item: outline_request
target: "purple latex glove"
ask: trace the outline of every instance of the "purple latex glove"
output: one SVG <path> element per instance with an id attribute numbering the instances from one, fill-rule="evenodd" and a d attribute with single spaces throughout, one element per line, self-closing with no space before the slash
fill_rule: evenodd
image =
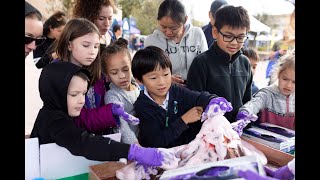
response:
<path id="1" fill-rule="evenodd" d="M 247 170 L 243 171 L 244 170 L 239 170 L 238 173 L 238 177 L 245 178 L 247 180 L 276 180 L 276 179 L 271 177 L 259 175 L 259 174 L 251 170 Z"/>
<path id="2" fill-rule="evenodd" d="M 203 121 L 210 117 L 214 116 L 218 114 L 222 114 L 223 115 L 227 112 L 229 112 L 233 110 L 231 103 L 226 100 L 226 99 L 222 97 L 219 97 L 211 99 L 205 110 L 202 115 L 201 121 Z"/>
<path id="3" fill-rule="evenodd" d="M 264 168 L 267 174 L 272 177 L 283 180 L 289 180 L 294 179 L 294 175 L 289 169 L 287 165 L 282 167 L 281 167 L 275 171 L 273 171 L 270 169 L 266 167 Z"/>
<path id="4" fill-rule="evenodd" d="M 138 165 L 143 165 L 146 170 L 147 165 L 148 166 L 157 166 L 166 169 L 172 168 L 176 168 L 178 167 L 178 163 L 180 159 L 176 157 L 174 151 L 169 149 L 159 148 L 147 148 L 141 147 L 135 144 L 131 144 L 128 157 L 128 160 L 132 160 L 136 161 Z"/>
<path id="5" fill-rule="evenodd" d="M 239 136 L 241 136 L 243 132 L 243 130 L 247 125 L 253 121 L 256 121 L 258 118 L 258 116 L 254 114 L 249 114 L 245 111 L 242 111 L 238 113 L 236 117 L 237 121 L 232 123 L 231 122 L 232 129 L 237 132 Z"/>
<path id="6" fill-rule="evenodd" d="M 113 115 L 117 118 L 121 117 L 121 118 L 129 123 L 133 124 L 134 125 L 138 125 L 140 121 L 140 120 L 132 115 L 131 115 L 126 112 L 125 111 L 122 104 L 112 103 L 112 111 Z"/>

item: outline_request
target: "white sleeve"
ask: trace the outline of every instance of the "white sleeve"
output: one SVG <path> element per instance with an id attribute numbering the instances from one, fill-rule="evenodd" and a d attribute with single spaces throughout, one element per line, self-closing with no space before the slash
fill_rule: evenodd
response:
<path id="1" fill-rule="evenodd" d="M 293 160 L 288 163 L 288 167 L 289 169 L 292 173 L 293 174 L 295 175 L 295 157 Z"/>

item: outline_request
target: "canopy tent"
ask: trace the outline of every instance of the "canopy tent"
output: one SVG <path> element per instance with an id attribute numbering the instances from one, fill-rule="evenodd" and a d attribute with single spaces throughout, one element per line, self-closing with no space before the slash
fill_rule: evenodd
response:
<path id="1" fill-rule="evenodd" d="M 254 17 L 255 16 L 249 15 L 250 17 L 250 31 L 257 32 L 255 33 L 260 34 L 260 32 L 264 32 L 262 31 L 269 33 L 270 33 L 271 28 L 261 22 Z"/>

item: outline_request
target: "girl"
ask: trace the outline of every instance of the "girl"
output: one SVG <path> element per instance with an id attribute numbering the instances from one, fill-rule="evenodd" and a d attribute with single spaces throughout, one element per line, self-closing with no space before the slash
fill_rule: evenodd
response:
<path id="1" fill-rule="evenodd" d="M 121 38 L 114 42 L 116 43 L 110 45 L 102 52 L 101 56 L 102 62 L 102 66 L 108 78 L 111 82 L 109 86 L 111 90 L 107 91 L 107 92 L 104 100 L 105 104 L 112 103 L 123 103 L 125 111 L 134 116 L 135 112 L 133 106 L 133 105 L 139 95 L 140 89 L 139 85 L 135 82 L 132 76 L 131 69 L 131 57 L 128 48 L 128 42 L 125 38 Z M 130 144 L 134 143 L 138 143 L 137 137 L 138 133 L 138 126 L 132 124 L 128 126 L 128 123 L 120 119 L 121 127 L 120 125 L 121 138 L 121 142 Z"/>
<path id="2" fill-rule="evenodd" d="M 73 15 L 76 17 L 86 18 L 95 24 L 99 30 L 100 34 L 101 34 L 100 39 L 100 46 L 101 50 L 100 52 L 108 45 L 112 42 L 116 40 L 116 38 L 114 34 L 110 29 L 112 24 L 113 16 L 115 10 L 115 6 L 113 0 L 76 0 L 75 2 L 75 6 L 73 11 Z"/>
<path id="3" fill-rule="evenodd" d="M 172 64 L 172 80 L 177 83 L 184 84 L 186 83 L 187 75 L 190 66 L 194 58 L 195 57 L 202 52 L 206 51 L 208 48 L 206 39 L 204 33 L 200 27 L 193 27 L 191 24 L 187 23 L 188 16 L 186 14 L 185 9 L 182 3 L 178 0 L 166 0 L 161 3 L 159 7 L 157 21 L 158 19 L 159 28 L 155 30 L 152 34 L 147 37 L 144 43 L 145 47 L 151 45 L 157 46 L 167 53 L 169 57 Z"/>
<path id="4" fill-rule="evenodd" d="M 105 79 L 101 72 L 101 68 L 99 52 L 99 45 L 100 47 L 99 39 L 100 33 L 96 26 L 88 20 L 83 18 L 75 18 L 68 21 L 62 33 L 57 45 L 56 53 L 59 60 L 70 62 L 79 66 L 83 67 L 89 71 L 92 78 L 88 92 L 86 94 L 86 99 L 84 108 L 82 108 L 80 116 L 75 119 L 75 123 L 80 127 L 86 128 L 90 132 L 97 134 L 109 134 L 113 128 L 119 125 L 118 117 L 121 116 L 127 121 L 133 121 L 137 123 L 138 119 L 124 112 L 123 107 L 118 104 L 105 104 L 103 100 L 106 92 L 105 85 Z"/>
<path id="5" fill-rule="evenodd" d="M 52 45 L 55 40 L 60 38 L 61 33 L 67 22 L 67 20 L 64 13 L 60 11 L 57 11 L 52 15 L 44 22 L 43 29 L 43 34 L 46 38 L 46 40 L 40 45 L 37 48 L 34 52 L 34 56 L 36 63 L 36 67 L 40 69 L 41 68 L 50 63 L 52 59 L 56 58 Z"/>
<path id="6" fill-rule="evenodd" d="M 270 123 L 294 130 L 295 128 L 295 50 L 291 51 L 293 52 L 287 54 L 280 58 L 277 64 L 275 74 L 277 78 L 277 82 L 267 87 L 261 89 L 254 95 L 252 99 L 241 107 L 237 116 L 237 119 L 245 119 L 247 116 L 247 114 L 255 114 L 259 113 L 259 122 L 266 122 Z"/>
<path id="7" fill-rule="evenodd" d="M 164 166 L 169 165 L 174 168 L 178 166 L 178 158 L 176 158 L 173 151 L 165 149 L 146 148 L 140 147 L 135 144 L 130 145 L 117 142 L 99 135 L 94 135 L 81 128 L 75 126 L 72 119 L 80 115 L 81 109 L 85 102 L 85 96 L 88 86 L 90 73 L 81 67 L 68 62 L 58 62 L 47 65 L 42 71 L 39 80 L 39 91 L 44 106 L 40 109 L 30 137 L 39 139 L 39 144 L 55 143 L 60 146 L 67 148 L 73 155 L 82 156 L 90 160 L 105 161 L 116 161 L 120 158 L 126 158 L 137 162 L 145 166 Z"/>

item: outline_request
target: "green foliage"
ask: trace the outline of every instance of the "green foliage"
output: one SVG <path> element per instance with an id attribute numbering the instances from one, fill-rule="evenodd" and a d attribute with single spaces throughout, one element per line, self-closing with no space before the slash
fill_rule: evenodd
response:
<path id="1" fill-rule="evenodd" d="M 201 27 L 205 25 L 200 21 L 193 19 L 192 20 L 192 25 L 194 26 Z"/>
<path id="2" fill-rule="evenodd" d="M 141 7 L 143 3 L 144 0 L 116 0 L 115 2 L 117 6 L 121 8 L 122 12 L 122 16 L 123 18 L 126 17 L 130 17 L 130 14 L 131 16 L 133 10 L 137 9 L 141 9 Z"/>
<path id="3" fill-rule="evenodd" d="M 157 17 L 158 9 L 163 0 L 144 0 L 142 4 L 141 8 L 133 10 L 131 15 L 134 17 L 137 23 L 136 25 L 137 27 L 141 32 L 141 34 L 147 35 L 152 33 L 157 27 Z"/>

